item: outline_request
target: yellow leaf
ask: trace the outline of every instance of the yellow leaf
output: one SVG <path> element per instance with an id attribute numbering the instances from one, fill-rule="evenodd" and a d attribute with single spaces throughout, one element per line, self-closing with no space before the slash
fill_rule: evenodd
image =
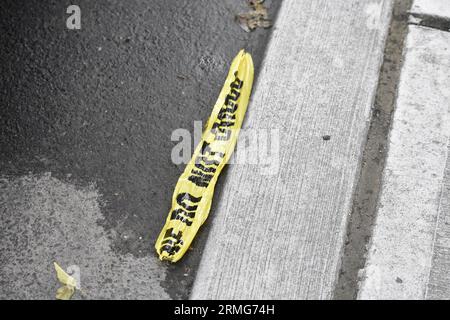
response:
<path id="1" fill-rule="evenodd" d="M 63 286 L 57 290 L 56 299 L 63 300 L 69 300 L 72 296 L 74 294 L 76 285 L 76 281 L 73 277 L 68 274 L 55 262 L 54 261 L 54 265 L 57 275 L 57 277 L 59 281 Z"/>
<path id="2" fill-rule="evenodd" d="M 65 286 L 58 288 L 56 295 L 56 299 L 61 300 L 70 300 L 75 291 L 75 288 L 73 287 Z"/>

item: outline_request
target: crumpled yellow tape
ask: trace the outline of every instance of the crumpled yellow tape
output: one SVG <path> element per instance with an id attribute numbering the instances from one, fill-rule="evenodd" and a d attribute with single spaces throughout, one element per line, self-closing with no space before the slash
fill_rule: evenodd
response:
<path id="1" fill-rule="evenodd" d="M 76 280 L 68 274 L 55 262 L 54 261 L 54 266 L 56 271 L 57 277 L 59 281 L 63 286 L 58 289 L 56 295 L 56 299 L 63 300 L 70 300 L 75 291 L 76 285 Z"/>
<path id="2" fill-rule="evenodd" d="M 218 177 L 234 150 L 242 123 L 247 109 L 252 87 L 254 75 L 253 61 L 250 54 L 241 50 L 232 62 L 227 78 L 207 123 L 200 142 L 196 148 L 192 157 L 179 179 L 175 188 L 172 200 L 172 206 L 164 226 L 155 244 L 155 248 L 161 260 L 178 261 L 186 252 L 198 231 L 208 216 L 210 209 L 215 187 Z"/>

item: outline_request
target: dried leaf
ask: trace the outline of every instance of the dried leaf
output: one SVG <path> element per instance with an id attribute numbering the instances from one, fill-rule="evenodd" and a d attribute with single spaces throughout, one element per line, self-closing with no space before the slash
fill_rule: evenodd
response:
<path id="1" fill-rule="evenodd" d="M 256 4 L 254 8 L 254 11 L 260 15 L 261 15 L 261 17 L 265 19 L 268 18 L 268 14 L 267 9 L 264 5 L 260 4 Z"/>
<path id="2" fill-rule="evenodd" d="M 263 4 L 264 2 L 264 0 L 247 0 L 249 6 L 253 7 L 259 4 Z"/>
<path id="3" fill-rule="evenodd" d="M 68 300 L 71 298 L 75 291 L 76 285 L 76 281 L 73 277 L 68 274 L 55 262 L 54 261 L 54 265 L 57 275 L 57 277 L 59 281 L 63 286 L 58 289 L 56 295 L 56 299 L 63 300 Z"/>
<path id="4" fill-rule="evenodd" d="M 250 19 L 252 20 L 248 20 L 247 23 L 250 30 L 252 30 L 256 29 L 256 28 L 258 25 L 258 20 L 254 19 Z"/>
<path id="5" fill-rule="evenodd" d="M 56 299 L 61 300 L 70 300 L 73 295 L 75 291 L 75 289 L 74 287 L 64 286 L 57 289 L 56 298 Z"/>
<path id="6" fill-rule="evenodd" d="M 267 8 L 263 4 L 264 0 L 247 0 L 248 4 L 252 10 L 246 13 L 239 14 L 234 18 L 239 25 L 244 31 L 248 32 L 252 31 L 258 27 L 264 28 L 268 28 L 272 26 L 272 23 L 268 16 Z"/>
<path id="7" fill-rule="evenodd" d="M 247 17 L 241 15 L 237 15 L 235 18 L 235 19 L 238 24 L 244 31 L 249 32 L 251 31 L 248 26 L 248 18 L 245 18 Z"/>
<path id="8" fill-rule="evenodd" d="M 258 23 L 258 27 L 264 28 L 266 29 L 271 27 L 272 25 L 272 24 L 271 20 L 259 20 Z"/>

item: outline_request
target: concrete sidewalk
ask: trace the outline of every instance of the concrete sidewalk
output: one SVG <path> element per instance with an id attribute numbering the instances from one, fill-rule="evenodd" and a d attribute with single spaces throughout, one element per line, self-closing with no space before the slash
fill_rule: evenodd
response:
<path id="1" fill-rule="evenodd" d="M 450 299 L 450 228 L 450 162 L 449 158 L 450 122 L 450 33 L 422 26 L 410 26 L 407 44 L 404 50 L 405 58 L 390 138 L 389 150 L 378 208 L 376 224 L 359 294 L 359 299 Z M 425 16 L 434 16 L 438 14 L 450 20 L 450 3 L 441 1 L 416 1 L 411 12 Z"/>
<path id="2" fill-rule="evenodd" d="M 411 9 L 411 14 L 415 15 L 415 16 L 424 18 L 425 17 L 429 17 L 440 18 L 446 20 L 448 20 L 450 16 L 450 3 L 446 0 L 415 0 Z"/>

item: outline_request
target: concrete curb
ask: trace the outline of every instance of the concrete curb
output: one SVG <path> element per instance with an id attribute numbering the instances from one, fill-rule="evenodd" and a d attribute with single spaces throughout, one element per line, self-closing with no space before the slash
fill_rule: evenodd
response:
<path id="1" fill-rule="evenodd" d="M 280 10 L 248 111 L 245 128 L 280 130 L 279 169 L 262 175 L 260 165 L 233 165 L 229 167 L 225 186 L 209 221 L 212 225 L 191 295 L 191 299 L 328 299 L 332 297 L 339 268 L 347 218 L 351 210 L 353 191 L 356 184 L 373 101 L 393 2 L 389 0 L 340 1 L 328 1 L 284 0 Z"/>

